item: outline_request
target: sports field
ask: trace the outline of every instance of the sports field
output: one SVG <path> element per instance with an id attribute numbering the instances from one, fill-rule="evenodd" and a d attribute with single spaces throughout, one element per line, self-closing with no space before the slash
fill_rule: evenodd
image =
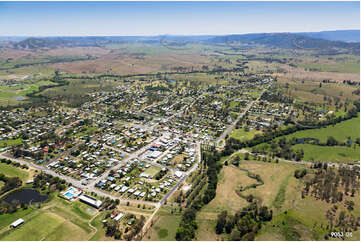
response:
<path id="1" fill-rule="evenodd" d="M 32 240 L 36 241 L 41 240 L 88 240 L 97 232 L 97 228 L 89 225 L 90 222 L 93 217 L 98 215 L 96 210 L 86 205 L 79 202 L 70 203 L 56 196 L 50 203 L 43 204 L 41 208 L 37 208 L 24 210 L 18 210 L 15 214 L 7 215 L 1 215 L 0 240 L 15 240 L 19 241 L 26 240 Z M 8 227 L 10 223 L 16 220 L 18 218 L 23 218 L 25 222 L 23 225 L 15 229 L 11 229 Z"/>

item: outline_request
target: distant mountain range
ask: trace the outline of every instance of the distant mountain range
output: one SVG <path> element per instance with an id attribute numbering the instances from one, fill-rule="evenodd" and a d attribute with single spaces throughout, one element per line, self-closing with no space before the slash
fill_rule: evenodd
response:
<path id="1" fill-rule="evenodd" d="M 353 42 L 360 42 L 360 30 L 337 30 L 333 31 L 329 31 L 313 32 L 309 32 L 297 33 L 304 36 L 307 36 L 313 38 L 323 39 L 333 41 Z"/>
<path id="2" fill-rule="evenodd" d="M 0 41 L 11 43 L 14 48 L 19 49 L 55 48 L 61 46 L 101 46 L 105 44 L 133 42 L 148 43 L 158 43 L 161 41 L 166 41 L 168 45 L 183 45 L 187 43 L 223 44 L 232 43 L 258 44 L 280 48 L 323 49 L 334 49 L 334 48 L 350 50 L 355 53 L 359 52 L 360 46 L 360 30 L 337 30 L 335 31 L 307 32 L 299 33 L 266 33 L 244 34 L 237 34 L 217 36 L 216 35 L 188 36 L 175 35 L 167 36 L 108 36 L 60 37 L 28 37 L 0 37 Z"/>
<path id="3" fill-rule="evenodd" d="M 231 43 L 258 44 L 275 47 L 282 48 L 314 49 L 331 49 L 336 48 L 345 49 L 357 52 L 360 48 L 360 43 L 352 43 L 340 41 L 334 41 L 318 38 L 309 37 L 305 35 L 298 33 L 263 33 L 259 34 L 250 34 L 234 35 L 218 36 L 207 40 L 207 42 L 215 44 L 222 44 L 227 43 L 231 46 Z"/>

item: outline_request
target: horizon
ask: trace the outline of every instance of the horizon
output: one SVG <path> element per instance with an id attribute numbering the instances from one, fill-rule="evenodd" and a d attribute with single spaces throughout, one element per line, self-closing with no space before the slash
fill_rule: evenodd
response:
<path id="1" fill-rule="evenodd" d="M 90 36 L 142 36 L 146 37 L 166 35 L 171 36 L 197 36 L 265 33 L 286 33 L 315 32 L 345 30 L 360 30 L 360 2 L 0 2 L 0 36 L 5 37 L 73 37 Z"/>
<path id="2" fill-rule="evenodd" d="M 288 34 L 286 33 L 292 34 L 313 33 L 329 32 L 342 31 L 360 31 L 360 29 L 337 29 L 333 30 L 322 30 L 318 31 L 302 32 L 258 32 L 242 33 L 210 34 L 169 34 L 147 35 L 22 35 L 24 36 L 18 35 L 3 35 L 5 36 L 0 35 L 0 37 L 18 37 L 39 38 L 44 38 L 63 37 L 154 37 L 169 36 L 180 37 L 184 36 L 185 37 L 190 36 L 194 37 L 201 36 L 218 36 L 235 35 L 239 35 L 260 34 Z"/>

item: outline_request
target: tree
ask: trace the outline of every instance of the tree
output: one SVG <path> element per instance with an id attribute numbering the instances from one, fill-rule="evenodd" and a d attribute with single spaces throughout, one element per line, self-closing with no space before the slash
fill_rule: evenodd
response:
<path id="1" fill-rule="evenodd" d="M 249 153 L 247 153 L 249 152 L 245 153 L 245 159 L 244 157 L 245 160 L 249 160 Z"/>
<path id="2" fill-rule="evenodd" d="M 226 223 L 227 213 L 227 211 L 225 211 L 221 212 L 218 216 L 218 218 L 216 226 L 216 233 L 219 234 L 223 233 L 224 227 Z"/>
<path id="3" fill-rule="evenodd" d="M 326 144 L 329 146 L 334 146 L 338 144 L 337 140 L 332 136 L 328 136 Z"/>
<path id="4" fill-rule="evenodd" d="M 228 235 L 229 234 L 231 233 L 233 228 L 234 228 L 234 224 L 233 219 L 228 219 L 228 220 L 225 225 L 225 231 Z"/>

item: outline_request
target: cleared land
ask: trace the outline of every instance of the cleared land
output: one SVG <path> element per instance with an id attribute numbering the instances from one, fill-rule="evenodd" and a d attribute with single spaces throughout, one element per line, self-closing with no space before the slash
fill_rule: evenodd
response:
<path id="1" fill-rule="evenodd" d="M 283 136 L 287 139 L 296 138 L 314 138 L 319 140 L 320 142 L 325 143 L 328 137 L 330 136 L 334 137 L 337 141 L 341 142 L 345 142 L 349 136 L 353 140 L 360 137 L 360 117 L 350 119 L 334 125 L 332 125 L 318 129 L 312 129 L 299 131 L 289 135 Z"/>
<path id="2" fill-rule="evenodd" d="M 1 173 L 7 176 L 12 177 L 19 177 L 24 183 L 29 177 L 29 173 L 25 170 L 18 168 L 15 167 L 11 165 L 3 164 L 5 163 L 0 163 L 0 173 Z"/>
<path id="3" fill-rule="evenodd" d="M 352 146 L 351 147 L 339 146 L 322 146 L 307 144 L 298 144 L 291 147 L 296 150 L 303 149 L 304 153 L 304 157 L 303 160 L 308 161 L 324 161 L 340 163 L 358 161 L 360 158 L 360 147 L 357 145 L 356 147 Z"/>

